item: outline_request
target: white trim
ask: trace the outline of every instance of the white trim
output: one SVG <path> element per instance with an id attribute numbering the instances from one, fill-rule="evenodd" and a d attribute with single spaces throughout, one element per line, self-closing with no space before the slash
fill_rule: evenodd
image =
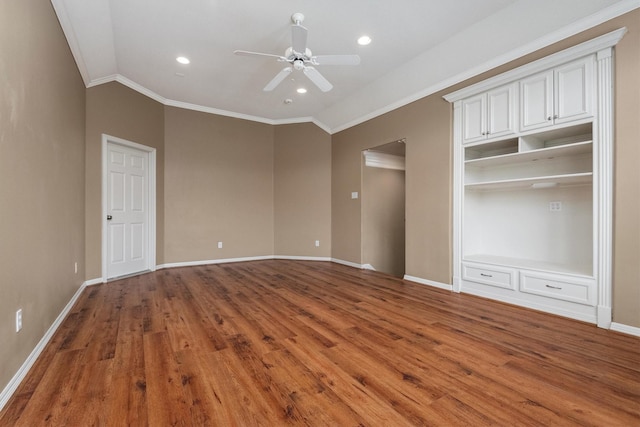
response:
<path id="1" fill-rule="evenodd" d="M 84 282 L 84 286 L 92 286 L 104 283 L 106 283 L 106 281 L 105 279 L 101 277 L 102 278 L 95 278 Z"/>
<path id="2" fill-rule="evenodd" d="M 63 0 L 51 0 L 52 5 L 58 18 L 58 20 L 65 36 L 71 52 L 86 87 L 88 87 L 91 82 L 87 68 L 78 41 L 77 37 L 70 20 Z"/>
<path id="3" fill-rule="evenodd" d="M 613 70 L 613 47 L 607 47 L 599 51 L 596 56 L 597 68 L 597 119 L 594 123 L 594 139 L 597 138 L 598 145 L 594 145 L 594 166 L 598 179 L 595 184 L 594 203 L 594 210 L 595 216 L 594 221 L 597 226 L 594 237 L 598 243 L 594 250 L 594 260 L 596 267 L 596 277 L 598 294 L 597 325 L 602 328 L 610 328 L 612 320 L 612 300 L 613 286 L 612 282 L 613 222 L 614 136 L 614 112 L 613 89 L 615 76 Z"/>
<path id="4" fill-rule="evenodd" d="M 446 95 L 445 94 L 444 99 L 451 103 L 488 90 L 500 86 L 510 83 L 536 73 L 541 72 L 558 65 L 595 53 L 600 50 L 615 46 L 622 38 L 627 31 L 626 27 L 624 27 L 548 56 L 482 81 Z"/>
<path id="5" fill-rule="evenodd" d="M 386 153 L 369 150 L 364 150 L 363 155 L 365 159 L 365 166 L 370 167 L 389 169 L 405 171 L 405 157 Z"/>
<path id="6" fill-rule="evenodd" d="M 97 86 L 115 81 L 120 81 L 119 79 L 119 75 L 117 74 L 114 74 L 110 75 L 91 80 L 86 86 L 87 88 L 91 88 Z M 133 89 L 137 91 L 137 88 L 131 88 Z M 138 87 L 142 88 L 142 85 Z"/>
<path id="7" fill-rule="evenodd" d="M 457 293 L 461 293 L 462 277 L 462 239 L 464 222 L 462 218 L 464 199 L 463 194 L 464 172 L 464 168 L 460 166 L 463 162 L 462 131 L 461 127 L 455 124 L 462 122 L 462 102 L 458 101 L 453 104 L 453 159 L 454 163 L 453 172 L 452 212 L 453 214 L 452 223 L 453 265 L 452 290 Z"/>
<path id="8" fill-rule="evenodd" d="M 107 265 L 107 230 L 106 226 L 107 206 L 107 178 L 106 176 L 108 167 L 107 162 L 107 150 L 110 143 L 146 152 L 149 156 L 148 175 L 149 184 L 148 193 L 149 214 L 148 223 L 148 256 L 146 270 L 155 271 L 156 267 L 156 160 L 157 149 L 106 134 L 102 134 L 102 148 L 101 197 L 102 204 L 101 211 L 101 226 L 102 230 L 101 237 L 102 264 L 101 268 L 102 278 L 105 282 L 108 278 Z"/>
<path id="9" fill-rule="evenodd" d="M 280 125 L 306 123 L 312 123 L 331 135 L 331 128 L 313 117 L 297 117 L 285 119 L 272 119 L 230 111 L 169 99 L 168 99 L 120 74 L 111 75 L 92 80 L 84 86 L 89 88 L 115 81 L 164 105 L 184 109 L 222 116 L 234 118 L 272 125 Z"/>
<path id="10" fill-rule="evenodd" d="M 450 291 L 454 291 L 452 285 L 446 284 L 425 279 L 413 276 L 408 275 L 404 274 L 403 280 L 411 281 L 416 283 L 433 287 Z"/>
<path id="11" fill-rule="evenodd" d="M 181 267 L 198 266 L 213 264 L 231 263 L 251 261 L 268 260 L 274 259 L 274 257 L 270 255 L 270 256 L 243 257 L 239 258 L 228 258 L 207 260 L 184 262 L 168 263 L 157 266 L 157 269 L 161 269 Z"/>
<path id="12" fill-rule="evenodd" d="M 335 263 L 351 267 L 359 269 L 363 269 L 363 265 L 356 263 L 339 259 L 333 258 L 331 258 L 330 261 Z"/>
<path id="13" fill-rule="evenodd" d="M 22 365 L 0 394 L 0 410 L 2 410 L 26 376 L 31 368 L 47 345 L 55 333 L 67 316 L 86 287 L 88 283 L 84 282 L 78 289 L 57 317 L 41 339 L 26 359 Z"/>
<path id="14" fill-rule="evenodd" d="M 363 264 L 361 268 L 365 270 L 376 271 L 378 271 L 370 264 Z"/>
<path id="15" fill-rule="evenodd" d="M 640 328 L 614 322 L 610 324 L 610 330 L 627 334 L 635 336 L 640 337 Z"/>
<path id="16" fill-rule="evenodd" d="M 328 257 L 320 257 L 298 256 L 290 256 L 280 255 L 276 255 L 271 259 L 278 260 L 288 260 L 309 261 L 319 261 L 330 262 L 332 258 Z"/>

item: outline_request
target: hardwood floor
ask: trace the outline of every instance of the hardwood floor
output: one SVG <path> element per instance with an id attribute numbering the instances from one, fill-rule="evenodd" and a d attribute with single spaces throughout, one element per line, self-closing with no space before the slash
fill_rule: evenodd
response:
<path id="1" fill-rule="evenodd" d="M 463 294 L 457 294 L 392 278 L 385 275 L 326 262 L 260 261 L 163 270 L 102 285 L 88 287 L 1 414 L 1 426 L 168 426 L 172 425 L 265 426 L 301 425 L 324 426 L 488 425 L 593 426 L 640 426 L 640 339 L 577 322 Z"/>

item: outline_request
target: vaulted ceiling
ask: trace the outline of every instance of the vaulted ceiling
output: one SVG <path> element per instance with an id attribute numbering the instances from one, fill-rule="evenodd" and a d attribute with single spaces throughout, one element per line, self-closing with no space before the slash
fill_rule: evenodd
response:
<path id="1" fill-rule="evenodd" d="M 349 127 L 598 24 L 640 6 L 638 0 L 270 0 L 51 0 L 85 83 L 89 87 L 112 81 L 118 81 L 165 104 L 274 124 L 312 121 L 332 133 Z M 308 30 L 308 46 L 315 55 L 338 54 L 357 54 L 362 59 L 360 65 L 319 65 L 315 68 L 334 86 L 332 90 L 323 93 L 300 71 L 293 71 L 274 91 L 263 91 L 264 87 L 284 66 L 273 57 L 250 57 L 234 55 L 234 49 L 282 55 L 291 44 L 291 15 L 297 12 L 304 14 L 303 24 Z M 361 47 L 355 40 L 366 33 L 373 43 Z M 191 62 L 185 66 L 175 61 L 178 56 L 188 57 Z M 297 94 L 299 86 L 308 89 L 306 94 Z"/>

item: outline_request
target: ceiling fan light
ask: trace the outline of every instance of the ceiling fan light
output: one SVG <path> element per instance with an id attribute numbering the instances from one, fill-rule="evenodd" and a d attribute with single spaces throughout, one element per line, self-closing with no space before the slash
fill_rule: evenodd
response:
<path id="1" fill-rule="evenodd" d="M 359 38 L 358 37 L 357 43 L 360 45 L 365 46 L 370 44 L 372 40 L 369 36 L 365 35 L 364 35 Z"/>
<path id="2" fill-rule="evenodd" d="M 297 93 L 302 94 L 303 94 L 307 93 L 307 89 L 302 87 L 301 87 L 297 89 Z"/>
<path id="3" fill-rule="evenodd" d="M 183 56 L 180 56 L 176 58 L 176 61 L 180 63 L 181 64 L 186 65 L 190 63 L 190 60 L 187 58 Z"/>

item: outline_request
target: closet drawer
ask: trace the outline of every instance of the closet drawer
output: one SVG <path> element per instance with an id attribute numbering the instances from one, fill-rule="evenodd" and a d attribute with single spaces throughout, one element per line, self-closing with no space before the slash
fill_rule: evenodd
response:
<path id="1" fill-rule="evenodd" d="M 560 275 L 548 274 L 538 272 L 520 271 L 520 291 L 522 292 L 544 296 L 592 306 L 594 306 L 596 301 L 596 287 L 595 280 Z"/>
<path id="2" fill-rule="evenodd" d="M 512 269 L 478 264 L 462 263 L 462 279 L 501 288 L 515 290 L 517 278 L 516 271 Z"/>

